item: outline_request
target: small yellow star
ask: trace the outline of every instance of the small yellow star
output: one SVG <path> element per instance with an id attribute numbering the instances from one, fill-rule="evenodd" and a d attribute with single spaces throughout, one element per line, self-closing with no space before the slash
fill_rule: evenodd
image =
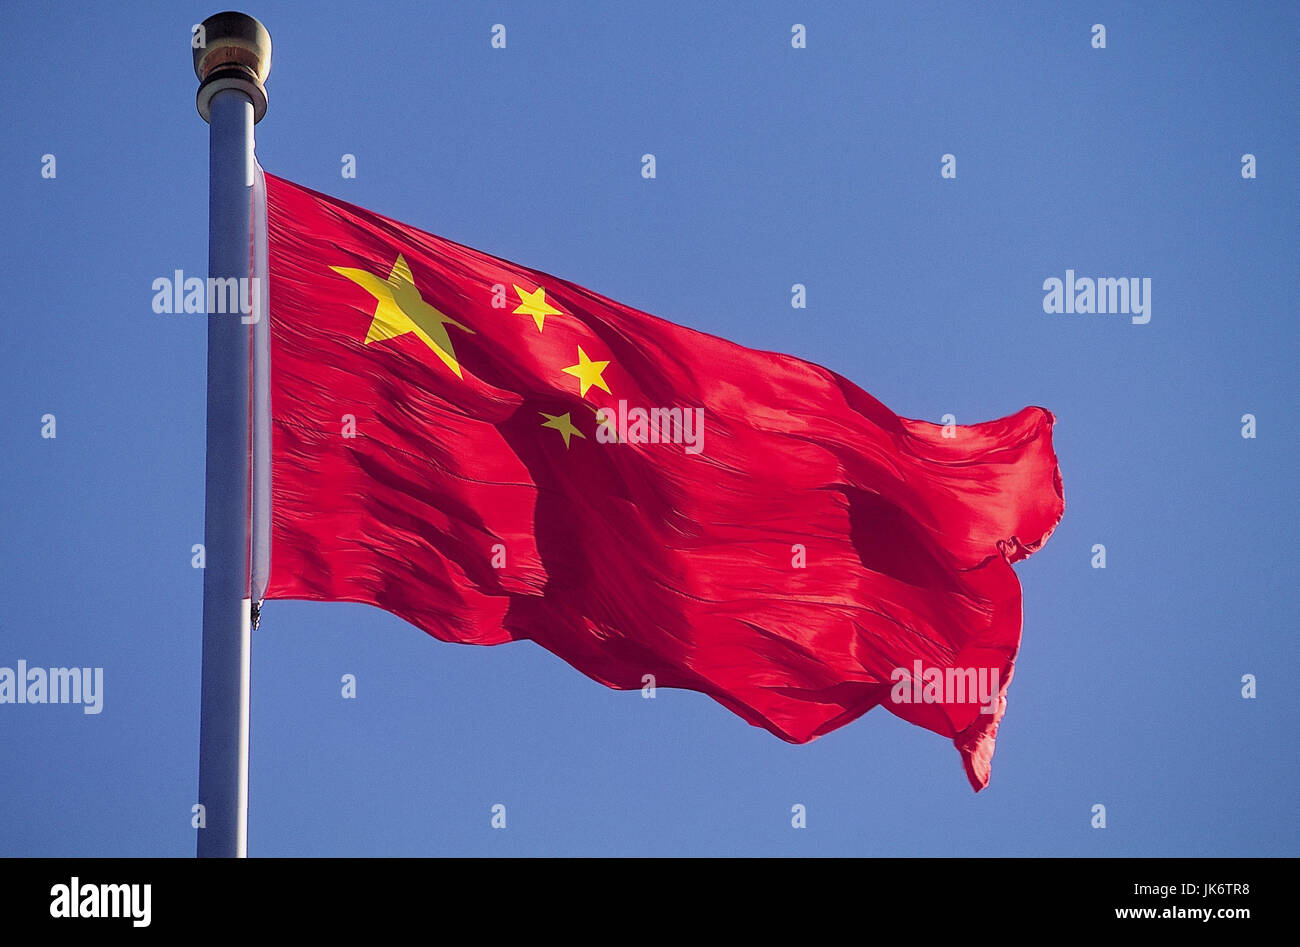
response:
<path id="1" fill-rule="evenodd" d="M 569 412 L 554 417 L 544 412 L 538 412 L 547 419 L 541 426 L 559 431 L 562 435 L 567 449 L 570 444 L 570 439 L 573 434 L 585 440 L 585 435 L 572 424 Z"/>
<path id="2" fill-rule="evenodd" d="M 520 300 L 520 306 L 515 309 L 514 313 L 519 314 L 532 315 L 539 331 L 543 331 L 544 317 L 548 315 L 561 315 L 560 311 L 552 307 L 545 298 L 545 288 L 539 288 L 532 292 L 525 290 L 516 284 L 512 284 Z"/>
<path id="3" fill-rule="evenodd" d="M 365 270 L 330 266 L 333 270 L 360 285 L 378 301 L 364 344 L 395 338 L 413 331 L 459 378 L 463 376 L 445 325 L 452 325 L 473 335 L 473 331 L 425 302 L 413 281 L 411 269 L 400 253 L 386 280 Z"/>
<path id="4" fill-rule="evenodd" d="M 610 394 L 610 390 L 602 376 L 602 372 L 609 364 L 609 360 L 599 361 L 593 361 L 586 354 L 582 347 L 578 346 L 579 363 L 562 369 L 562 371 L 578 378 L 580 383 L 580 395 L 585 397 L 589 388 L 594 385 Z"/>

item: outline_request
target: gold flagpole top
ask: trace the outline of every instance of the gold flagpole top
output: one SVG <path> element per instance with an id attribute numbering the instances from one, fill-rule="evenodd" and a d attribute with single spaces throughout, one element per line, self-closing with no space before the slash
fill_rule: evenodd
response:
<path id="1" fill-rule="evenodd" d="M 200 81 L 196 103 L 199 112 L 206 122 L 210 119 L 210 101 L 217 92 L 227 89 L 237 89 L 248 94 L 254 104 L 254 122 L 260 121 L 265 114 L 268 102 L 264 83 L 270 71 L 271 57 L 271 40 L 268 32 L 261 22 L 246 14 L 232 11 L 215 14 L 205 19 L 195 30 L 192 38 L 194 70 Z"/>

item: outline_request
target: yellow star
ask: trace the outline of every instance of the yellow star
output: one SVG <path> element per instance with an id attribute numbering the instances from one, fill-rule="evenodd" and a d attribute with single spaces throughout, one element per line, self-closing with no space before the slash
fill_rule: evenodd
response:
<path id="1" fill-rule="evenodd" d="M 602 372 L 609 364 L 609 360 L 599 361 L 591 361 L 580 345 L 578 349 L 579 364 L 563 368 L 562 371 L 578 378 L 580 382 L 580 395 L 585 397 L 589 388 L 594 385 L 610 394 L 610 390 L 602 376 Z"/>
<path id="2" fill-rule="evenodd" d="M 557 416 L 553 416 L 543 412 L 538 413 L 549 420 L 542 422 L 542 427 L 555 429 L 562 434 L 567 449 L 570 444 L 570 439 L 573 434 L 585 440 L 585 435 L 573 425 L 568 412 Z"/>
<path id="3" fill-rule="evenodd" d="M 532 315 L 539 330 L 543 331 L 544 316 L 549 315 L 561 315 L 560 311 L 554 308 L 546 301 L 544 288 L 539 288 L 532 292 L 528 292 L 516 284 L 512 284 L 520 300 L 520 306 L 515 309 L 513 313 Z"/>
<path id="4" fill-rule="evenodd" d="M 386 280 L 365 270 L 332 266 L 331 269 L 355 282 L 376 298 L 377 306 L 365 339 L 365 344 L 395 338 L 413 331 L 459 378 L 463 376 L 445 325 L 450 324 L 473 335 L 473 331 L 424 301 L 413 281 L 411 271 L 403 256 L 399 254 Z"/>

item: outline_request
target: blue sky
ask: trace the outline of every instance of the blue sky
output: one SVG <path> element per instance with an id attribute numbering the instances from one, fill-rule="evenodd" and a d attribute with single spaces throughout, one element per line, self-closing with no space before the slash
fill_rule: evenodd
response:
<path id="1" fill-rule="evenodd" d="M 1017 569 L 1024 587 L 1024 640 L 987 791 L 973 795 L 950 742 L 878 710 L 808 746 L 789 746 L 698 694 L 662 689 L 654 701 L 601 687 L 529 642 L 486 649 L 442 644 L 380 610 L 347 604 L 269 603 L 254 641 L 250 855 L 1297 855 L 1296 687 L 1297 247 L 1300 8 L 1286 3 L 1206 5 L 1046 4 L 384 4 L 263 2 L 251 7 L 274 38 L 269 115 L 257 128 L 259 159 L 268 170 L 446 237 L 569 279 L 678 323 L 827 365 L 907 417 L 985 421 L 1036 403 L 1053 411 L 1068 508 L 1051 542 Z M 195 111 L 188 28 L 218 8 L 142 2 L 106 16 L 99 5 L 16 3 L 0 36 L 7 321 L 0 356 L 0 665 L 103 666 L 104 710 L 0 704 L 0 855 L 193 855 L 199 709 L 201 575 L 189 562 L 203 527 L 205 325 L 201 316 L 153 313 L 153 279 L 206 272 L 207 128 Z M 1151 278 L 1152 319 L 1044 313 L 1042 282 L 1070 268 L 1082 276 Z M 507 805 L 507 830 L 489 828 L 494 803 Z M 807 285 L 808 309 L 790 308 L 794 282 Z M 340 699 L 344 673 L 357 675 L 358 699 Z M 940 179 L 942 154 L 956 155 L 957 179 Z M 807 49 L 790 48 L 793 23 L 807 26 Z M 641 179 L 642 154 L 656 154 L 657 179 Z M 341 179 L 342 154 L 357 156 L 357 179 Z M 507 26 L 507 49 L 489 47 L 494 23 Z M 1242 699 L 1242 675 L 1257 675 L 1258 698 Z M 1242 154 L 1256 155 L 1258 178 L 1242 179 Z M 793 804 L 807 806 L 807 829 L 790 827 Z M 1091 48 L 1091 24 L 1107 27 L 1106 49 Z M 44 414 L 56 415 L 57 438 L 40 437 Z M 1244 413 L 1256 415 L 1257 438 L 1241 437 Z M 1107 806 L 1107 828 L 1089 826 L 1097 803 Z M 1107 548 L 1106 569 L 1090 566 L 1095 543 Z M 43 154 L 55 155 L 56 178 L 41 177 Z"/>

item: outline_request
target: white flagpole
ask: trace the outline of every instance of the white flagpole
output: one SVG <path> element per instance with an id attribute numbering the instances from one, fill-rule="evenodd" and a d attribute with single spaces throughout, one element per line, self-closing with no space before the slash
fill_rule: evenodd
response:
<path id="1" fill-rule="evenodd" d="M 265 317 L 254 301 L 251 315 L 226 312 L 221 305 L 208 311 L 205 531 L 199 786 L 204 825 L 198 832 L 198 857 L 242 857 L 246 856 L 249 764 L 251 469 L 250 372 L 253 338 L 252 316 Z M 270 36 L 259 21 L 242 13 L 226 12 L 206 18 L 194 39 L 194 68 L 200 80 L 197 109 L 210 126 L 209 278 L 244 280 L 239 295 L 241 304 L 256 294 L 251 282 L 253 253 L 254 124 L 265 114 L 267 102 L 264 84 L 270 65 Z M 208 293 L 209 304 L 231 297 L 218 287 Z"/>

